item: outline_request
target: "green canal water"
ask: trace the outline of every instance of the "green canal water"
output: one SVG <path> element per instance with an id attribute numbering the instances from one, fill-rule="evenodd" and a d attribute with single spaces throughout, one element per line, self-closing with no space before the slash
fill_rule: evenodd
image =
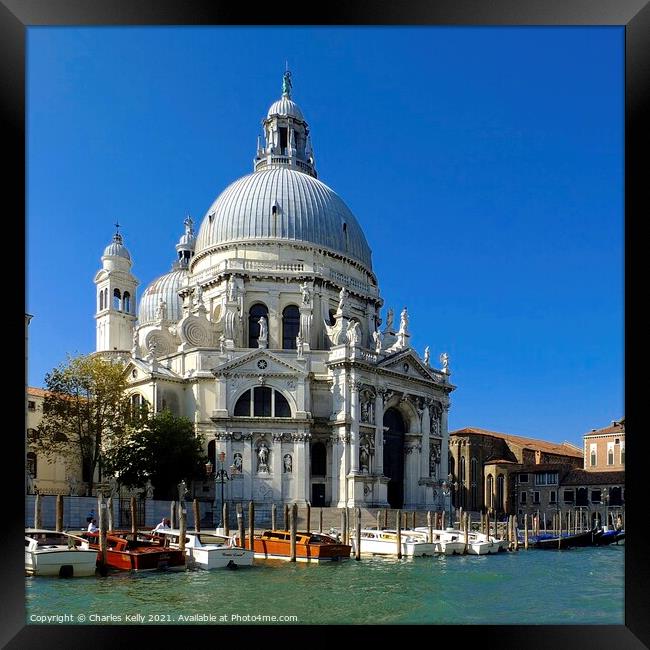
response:
<path id="1" fill-rule="evenodd" d="M 57 621 L 46 617 L 67 615 L 64 624 L 235 624 L 274 623 L 259 616 L 296 617 L 293 621 L 276 619 L 279 624 L 624 624 L 624 545 L 559 551 L 530 550 L 485 556 L 460 556 L 405 559 L 364 559 L 317 565 L 259 560 L 253 567 L 230 570 L 172 572 L 116 573 L 103 578 L 26 578 L 26 613 L 28 625 Z"/>

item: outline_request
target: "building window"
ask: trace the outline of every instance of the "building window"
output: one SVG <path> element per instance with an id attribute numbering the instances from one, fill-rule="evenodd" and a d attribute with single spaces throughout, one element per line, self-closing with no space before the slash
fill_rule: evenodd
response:
<path id="1" fill-rule="evenodd" d="M 292 350 L 297 348 L 296 339 L 299 333 L 300 319 L 299 309 L 294 305 L 289 305 L 283 311 L 283 326 L 282 349 Z"/>
<path id="2" fill-rule="evenodd" d="M 478 462 L 476 458 L 471 458 L 471 477 L 470 475 L 471 482 L 471 509 L 477 509 L 479 505 L 478 488 L 477 480 L 478 476 Z"/>
<path id="3" fill-rule="evenodd" d="M 291 410 L 288 401 L 280 392 L 265 386 L 248 389 L 240 396 L 235 405 L 234 410 L 234 416 L 247 417 L 270 417 L 287 418 L 291 417 Z"/>
<path id="4" fill-rule="evenodd" d="M 591 502 L 594 503 L 601 503 L 602 497 L 602 491 L 599 489 L 595 490 L 591 490 Z"/>
<path id="5" fill-rule="evenodd" d="M 121 294 L 120 290 L 116 288 L 113 293 L 113 309 L 117 310 L 121 310 Z"/>
<path id="6" fill-rule="evenodd" d="M 455 473 L 455 460 L 451 452 L 451 450 L 448 454 L 448 474 L 454 475 Z"/>
<path id="7" fill-rule="evenodd" d="M 27 471 L 30 473 L 33 478 L 37 478 L 37 458 L 35 452 L 28 452 L 26 456 L 27 467 Z"/>
<path id="8" fill-rule="evenodd" d="M 597 463 L 597 461 L 596 444 L 591 444 L 590 447 L 590 465 L 591 467 L 595 467 Z"/>
<path id="9" fill-rule="evenodd" d="M 558 472 L 544 472 L 535 474 L 535 485 L 558 485 Z"/>
<path id="10" fill-rule="evenodd" d="M 493 493 L 493 479 L 492 475 L 488 475 L 486 483 L 486 503 L 487 507 L 491 509 L 494 508 Z"/>
<path id="11" fill-rule="evenodd" d="M 519 483 L 528 483 L 529 481 L 528 474 L 519 474 Z"/>
<path id="12" fill-rule="evenodd" d="M 534 491 L 533 494 L 533 502 L 534 504 L 539 505 L 540 503 L 540 492 L 538 491 Z"/>
<path id="13" fill-rule="evenodd" d="M 613 465 L 614 463 L 614 453 L 613 449 L 608 449 L 608 457 L 607 464 L 609 465 Z"/>
<path id="14" fill-rule="evenodd" d="M 549 503 L 551 504 L 555 504 L 557 501 L 557 494 L 555 490 L 551 490 L 549 496 Z"/>
<path id="15" fill-rule="evenodd" d="M 104 294 L 103 290 L 100 290 L 99 295 L 99 309 L 100 311 L 104 309 Z"/>
<path id="16" fill-rule="evenodd" d="M 581 487 L 576 490 L 576 506 L 588 506 L 588 491 L 586 487 Z"/>
<path id="17" fill-rule="evenodd" d="M 574 501 L 574 491 L 572 490 L 564 490 L 563 497 L 564 502 L 567 503 L 573 503 Z"/>
<path id="18" fill-rule="evenodd" d="M 497 476 L 497 497 L 496 501 L 498 510 L 504 510 L 504 498 L 505 494 L 504 489 L 504 477 L 502 474 Z"/>
<path id="19" fill-rule="evenodd" d="M 317 442 L 313 444 L 311 451 L 311 472 L 312 476 L 326 476 L 326 446 L 321 442 Z"/>
<path id="20" fill-rule="evenodd" d="M 523 506 L 524 505 L 527 503 L 527 494 L 525 491 L 520 493 L 520 502 Z"/>
<path id="21" fill-rule="evenodd" d="M 268 324 L 268 308 L 263 303 L 257 303 L 250 308 L 249 315 L 249 348 L 255 348 L 259 347 L 258 343 L 259 339 L 260 329 L 259 319 L 263 316 L 266 318 Z"/>
<path id="22" fill-rule="evenodd" d="M 124 312 L 129 313 L 131 312 L 131 300 L 130 293 L 128 292 L 124 292 L 123 297 L 123 308 Z"/>
<path id="23" fill-rule="evenodd" d="M 33 411 L 37 410 L 36 409 L 36 402 L 31 400 L 28 400 L 28 410 Z"/>
<path id="24" fill-rule="evenodd" d="M 625 463 L 625 447 L 623 443 L 620 447 L 620 459 L 621 465 L 624 465 Z"/>

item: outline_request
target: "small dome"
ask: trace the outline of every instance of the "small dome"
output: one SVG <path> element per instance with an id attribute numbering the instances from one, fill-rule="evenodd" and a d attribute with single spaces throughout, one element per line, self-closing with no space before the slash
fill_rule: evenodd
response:
<path id="1" fill-rule="evenodd" d="M 124 258 L 131 261 L 130 253 L 124 245 L 122 236 L 118 233 L 116 233 L 113 238 L 113 241 L 106 247 L 104 251 L 103 256 L 115 256 Z"/>
<path id="2" fill-rule="evenodd" d="M 188 273 L 186 269 L 178 269 L 164 275 L 153 281 L 143 292 L 140 301 L 138 315 L 139 326 L 158 320 L 158 310 L 161 299 L 166 302 L 166 319 L 176 323 L 182 318 L 182 300 L 177 293 L 183 286 Z"/>
<path id="3" fill-rule="evenodd" d="M 299 106 L 292 100 L 286 96 L 282 96 L 280 99 L 273 103 L 269 109 L 267 116 L 267 119 L 275 115 L 290 117 L 305 122 L 305 119 Z"/>

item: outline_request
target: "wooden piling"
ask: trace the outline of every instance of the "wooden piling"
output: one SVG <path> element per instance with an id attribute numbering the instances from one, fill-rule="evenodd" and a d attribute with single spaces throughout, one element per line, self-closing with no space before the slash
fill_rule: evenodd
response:
<path id="1" fill-rule="evenodd" d="M 224 501 L 222 509 L 223 533 L 225 536 L 229 536 L 230 532 L 229 527 L 229 515 L 228 502 Z"/>
<path id="2" fill-rule="evenodd" d="M 186 530 L 187 530 L 186 517 L 186 513 L 187 513 L 184 500 L 180 500 L 179 503 L 179 548 L 184 554 L 185 550 Z"/>
<path id="3" fill-rule="evenodd" d="M 200 532 L 200 516 L 199 503 L 197 498 L 194 497 L 192 507 L 193 505 L 194 528 L 197 533 Z"/>
<path id="4" fill-rule="evenodd" d="M 98 567 L 100 575 L 105 576 L 107 573 L 107 526 L 106 507 L 102 496 L 99 496 L 99 548 Z"/>
<path id="5" fill-rule="evenodd" d="M 413 531 L 416 527 L 416 510 L 414 510 L 412 514 L 412 524 L 411 528 Z"/>
<path id="6" fill-rule="evenodd" d="M 528 514 L 524 514 L 524 546 L 525 550 L 528 550 L 529 545 L 528 524 Z"/>
<path id="7" fill-rule="evenodd" d="M 432 515 L 431 511 L 427 511 L 427 515 L 428 537 L 428 542 L 431 543 L 433 542 L 433 522 Z"/>
<path id="8" fill-rule="evenodd" d="M 320 508 L 319 509 L 319 532 L 323 533 L 323 511 L 322 507 Z"/>
<path id="9" fill-rule="evenodd" d="M 388 509 L 385 509 L 384 512 L 384 524 L 383 528 L 388 528 Z"/>
<path id="10" fill-rule="evenodd" d="M 107 500 L 107 529 L 109 533 L 113 530 L 114 512 L 114 504 L 113 497 L 109 497 Z"/>
<path id="11" fill-rule="evenodd" d="M 34 507 L 34 529 L 42 529 L 42 518 L 41 501 L 41 497 L 40 493 L 35 494 Z"/>
<path id="12" fill-rule="evenodd" d="M 310 533 L 311 529 L 311 505 L 307 502 L 306 509 L 306 529 L 307 533 Z"/>
<path id="13" fill-rule="evenodd" d="M 255 529 L 255 513 L 254 502 L 251 500 L 249 503 L 249 511 L 248 515 L 249 521 L 249 538 L 252 549 L 254 545 Z"/>
<path id="14" fill-rule="evenodd" d="M 276 503 L 272 503 L 271 508 L 271 528 L 272 530 L 276 530 L 276 525 L 277 507 Z"/>
<path id="15" fill-rule="evenodd" d="M 399 508 L 396 512 L 396 544 L 397 558 L 400 559 L 402 558 L 401 533 L 401 511 Z"/>
<path id="16" fill-rule="evenodd" d="M 172 501 L 170 505 L 170 526 L 171 528 L 175 528 L 176 518 L 176 502 Z"/>
<path id="17" fill-rule="evenodd" d="M 63 510 L 64 506 L 63 499 L 63 495 L 56 495 L 56 517 L 55 530 L 59 532 L 63 532 Z"/>
<path id="18" fill-rule="evenodd" d="M 297 514 L 297 504 L 294 503 L 291 508 L 290 517 L 290 561 L 295 563 L 296 559 L 296 536 Z"/>
<path id="19" fill-rule="evenodd" d="M 462 527 L 464 534 L 464 554 L 467 554 L 468 550 L 468 525 L 467 512 L 461 514 L 462 520 Z"/>
<path id="20" fill-rule="evenodd" d="M 498 530 L 497 513 L 496 508 L 493 509 L 494 523 L 494 535 L 495 539 L 500 539 L 498 536 Z"/>
<path id="21" fill-rule="evenodd" d="M 446 512 L 444 511 L 442 512 L 441 521 L 441 529 L 444 530 L 445 530 L 445 520 Z"/>
<path id="22" fill-rule="evenodd" d="M 350 530 L 349 511 L 347 505 L 344 509 L 344 519 L 345 523 L 344 538 L 344 544 L 349 545 L 350 541 Z"/>
<path id="23" fill-rule="evenodd" d="M 289 530 L 289 505 L 285 503 L 284 506 L 284 531 Z"/>
<path id="24" fill-rule="evenodd" d="M 519 551 L 518 523 L 518 520 L 517 515 L 513 515 L 513 527 L 514 547 L 515 551 Z"/>
<path id="25" fill-rule="evenodd" d="M 558 549 L 562 548 L 561 547 L 562 529 L 562 515 L 561 511 L 558 511 Z"/>
<path id="26" fill-rule="evenodd" d="M 130 502 L 131 526 L 131 532 L 135 538 L 137 534 L 137 512 L 136 497 L 131 495 Z"/>
<path id="27" fill-rule="evenodd" d="M 243 516 L 243 509 L 241 503 L 237 503 L 236 508 L 236 515 L 238 527 L 238 535 L 240 542 L 240 546 L 243 548 L 247 548 L 246 543 L 245 534 L 245 530 Z M 251 539 L 251 550 L 253 547 Z"/>
<path id="28" fill-rule="evenodd" d="M 356 522 L 356 541 L 355 556 L 355 560 L 359 561 L 361 558 L 360 550 L 361 538 L 361 511 L 359 507 L 355 508 Z"/>
<path id="29" fill-rule="evenodd" d="M 376 519 L 376 526 L 378 531 L 381 530 L 381 510 L 380 508 L 377 512 Z"/>

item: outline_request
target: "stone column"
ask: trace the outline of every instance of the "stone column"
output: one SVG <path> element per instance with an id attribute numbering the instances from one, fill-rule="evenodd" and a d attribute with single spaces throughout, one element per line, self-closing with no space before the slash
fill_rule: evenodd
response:
<path id="1" fill-rule="evenodd" d="M 383 442 L 384 434 L 383 430 L 384 404 L 384 399 L 385 389 L 379 389 L 376 394 L 374 407 L 375 413 L 375 422 L 376 426 L 375 437 L 375 454 L 374 469 L 376 474 L 383 475 Z"/>
<path id="2" fill-rule="evenodd" d="M 268 348 L 273 349 L 282 349 L 282 315 L 279 308 L 279 291 L 270 291 L 264 301 L 268 308 L 268 326 L 269 330 L 268 337 Z"/>
<path id="3" fill-rule="evenodd" d="M 242 497 L 244 501 L 250 501 L 252 497 L 252 490 L 253 478 L 256 474 L 256 460 L 252 451 L 252 445 L 253 443 L 251 434 L 244 434 L 244 440 L 242 458 L 243 481 L 242 492 Z"/>
<path id="4" fill-rule="evenodd" d="M 339 465 L 341 456 L 338 438 L 338 431 L 335 429 L 331 437 L 331 444 L 327 445 L 327 449 L 329 457 L 327 466 L 331 493 L 330 503 L 332 507 L 336 507 L 340 499 L 340 485 L 339 481 L 340 469 Z"/>
<path id="5" fill-rule="evenodd" d="M 304 342 L 303 347 L 304 351 L 306 352 L 310 350 L 312 343 L 312 333 L 311 335 L 312 327 L 311 328 L 312 320 L 312 306 L 303 304 L 299 307 L 300 317 L 300 336 L 302 336 Z"/>
<path id="6" fill-rule="evenodd" d="M 442 479 L 447 481 L 447 476 L 449 472 L 448 462 L 449 448 L 448 415 L 449 404 L 443 401 L 439 433 L 441 437 L 441 447 L 440 474 Z M 448 513 L 449 509 L 449 502 L 453 490 L 450 489 L 450 495 L 445 500 L 445 507 Z"/>
<path id="7" fill-rule="evenodd" d="M 360 397 L 359 393 L 362 385 L 360 381 L 353 379 L 349 382 L 350 386 L 350 417 L 351 421 L 350 428 L 350 436 L 351 434 L 350 447 L 351 456 L 350 463 L 350 472 L 354 474 L 359 472 L 359 451 L 360 447 L 359 442 L 360 433 L 359 429 L 360 409 Z"/>
<path id="8" fill-rule="evenodd" d="M 429 438 L 430 432 L 430 416 L 428 404 L 425 402 L 421 417 L 421 429 L 422 433 L 421 444 L 421 453 L 420 476 L 423 478 L 429 478 L 430 442 Z"/>
<path id="9" fill-rule="evenodd" d="M 273 434 L 272 441 L 269 464 L 269 470 L 271 474 L 272 500 L 277 501 L 281 500 L 287 503 L 289 500 L 283 489 L 283 456 L 284 454 L 281 434 Z M 253 460 L 256 464 L 256 459 Z"/>

